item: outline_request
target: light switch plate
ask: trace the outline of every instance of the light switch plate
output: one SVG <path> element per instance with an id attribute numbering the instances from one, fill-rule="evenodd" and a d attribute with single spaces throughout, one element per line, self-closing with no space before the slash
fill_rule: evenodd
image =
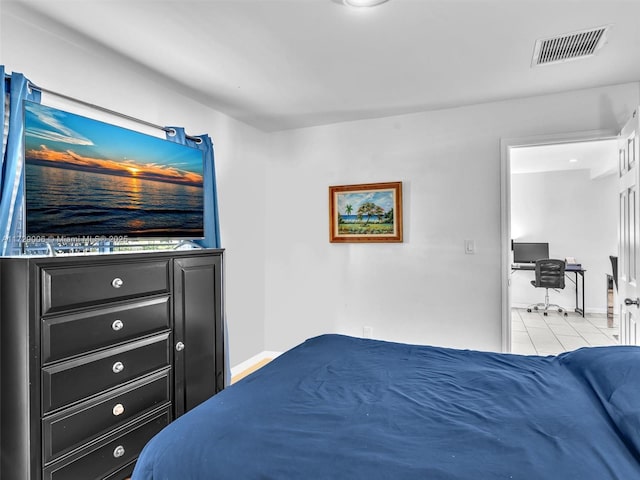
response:
<path id="1" fill-rule="evenodd" d="M 475 241 L 470 239 L 466 239 L 468 240 L 465 240 L 465 253 L 468 254 L 474 254 L 476 249 L 475 246 Z"/>

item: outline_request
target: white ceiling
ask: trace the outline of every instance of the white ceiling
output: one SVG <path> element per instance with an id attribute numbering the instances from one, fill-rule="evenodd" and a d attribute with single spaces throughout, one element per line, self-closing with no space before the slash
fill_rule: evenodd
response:
<path id="1" fill-rule="evenodd" d="M 594 179 L 603 176 L 617 173 L 617 157 L 618 153 L 617 138 L 607 140 L 591 141 L 534 146 L 512 149 L 510 155 L 512 174 L 519 174 L 556 171 L 589 170 L 590 177 Z"/>
<path id="2" fill-rule="evenodd" d="M 452 107 L 640 80 L 640 0 L 392 0 L 367 11 L 344 6 L 340 0 L 2 0 L 5 4 L 18 3 L 91 39 L 87 48 L 103 45 L 169 78 L 188 95 L 216 109 L 263 130 L 271 131 Z M 534 68 L 530 67 L 535 40 L 602 25 L 612 25 L 607 44 L 592 58 Z"/>

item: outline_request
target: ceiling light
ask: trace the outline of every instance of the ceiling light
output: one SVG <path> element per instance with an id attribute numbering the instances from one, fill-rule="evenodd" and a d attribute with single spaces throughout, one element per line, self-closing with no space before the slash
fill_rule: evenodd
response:
<path id="1" fill-rule="evenodd" d="M 348 6 L 355 7 L 372 7 L 383 3 L 387 1 L 388 0 L 343 0 L 343 3 Z"/>
<path id="2" fill-rule="evenodd" d="M 576 163 L 579 161 L 575 158 L 570 158 L 569 161 L 571 163 Z"/>

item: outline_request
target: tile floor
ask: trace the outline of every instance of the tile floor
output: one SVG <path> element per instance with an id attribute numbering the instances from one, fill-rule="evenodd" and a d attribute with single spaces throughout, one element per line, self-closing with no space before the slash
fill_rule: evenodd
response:
<path id="1" fill-rule="evenodd" d="M 540 312 L 527 313 L 526 309 L 512 308 L 512 352 L 517 354 L 552 355 L 586 346 L 614 345 L 618 343 L 616 336 L 618 335 L 618 318 L 614 315 L 614 328 L 607 328 L 606 314 L 591 314 L 587 313 L 585 318 L 574 312 L 569 312 L 567 318 L 556 312 L 549 312 L 547 317 Z"/>

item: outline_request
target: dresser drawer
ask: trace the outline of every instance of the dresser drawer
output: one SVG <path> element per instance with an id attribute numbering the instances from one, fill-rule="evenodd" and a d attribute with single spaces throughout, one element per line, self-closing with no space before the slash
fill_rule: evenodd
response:
<path id="1" fill-rule="evenodd" d="M 119 388 L 112 393 L 55 414 L 43 419 L 43 463 L 48 463 L 62 454 L 67 453 L 87 442 L 97 438 L 101 435 L 124 424 L 138 416 L 170 401 L 170 377 L 168 371 L 147 377 L 125 388 Z"/>
<path id="2" fill-rule="evenodd" d="M 119 299 L 131 298 L 137 296 L 158 293 L 165 293 L 169 291 L 169 260 L 157 260 L 132 263 L 114 263 L 77 267 L 44 267 L 41 272 L 42 294 L 41 300 L 42 314 L 106 302 Z"/>
<path id="3" fill-rule="evenodd" d="M 80 313 L 56 317 L 52 316 L 43 318 L 41 331 L 42 337 L 42 363 L 48 363 L 106 347 L 144 335 L 170 329 L 170 304 L 168 295 L 128 304 L 112 306 Z"/>
<path id="4" fill-rule="evenodd" d="M 90 355 L 49 366 L 42 369 L 42 411 L 45 413 L 110 389 L 143 375 L 170 365 L 170 356 L 169 333 L 164 334 L 138 341 Z"/>
<path id="5" fill-rule="evenodd" d="M 69 458 L 45 467 L 43 473 L 43 480 L 87 480 L 100 479 L 108 475 L 135 460 L 146 443 L 156 434 L 169 423 L 171 418 L 168 408 L 160 412 L 144 418 L 140 422 L 114 438 L 92 449 L 90 448 L 81 455 L 75 455 Z"/>

